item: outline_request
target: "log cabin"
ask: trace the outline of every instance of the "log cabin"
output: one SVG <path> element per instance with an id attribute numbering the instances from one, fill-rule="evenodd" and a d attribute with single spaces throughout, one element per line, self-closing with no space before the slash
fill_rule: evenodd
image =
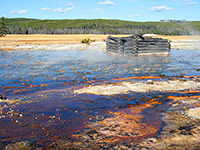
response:
<path id="1" fill-rule="evenodd" d="M 113 53 L 127 55 L 138 55 L 155 54 L 169 54 L 171 49 L 171 47 L 170 43 L 167 39 L 157 38 L 148 37 L 144 37 L 140 35 L 132 35 L 134 36 L 124 37 L 116 37 L 108 36 L 106 42 L 106 51 L 110 53 Z"/>

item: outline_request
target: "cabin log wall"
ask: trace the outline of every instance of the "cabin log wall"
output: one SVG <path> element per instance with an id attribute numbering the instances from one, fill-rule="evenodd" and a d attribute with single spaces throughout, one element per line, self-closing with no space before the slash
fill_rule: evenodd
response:
<path id="1" fill-rule="evenodd" d="M 108 36 L 107 40 L 106 41 L 106 48 L 107 52 L 110 52 L 119 54 L 136 55 L 144 53 L 163 53 L 170 52 L 171 47 L 169 41 L 165 39 L 160 38 L 144 37 L 137 35 L 133 35 L 135 36 L 117 38 L 117 37 Z"/>

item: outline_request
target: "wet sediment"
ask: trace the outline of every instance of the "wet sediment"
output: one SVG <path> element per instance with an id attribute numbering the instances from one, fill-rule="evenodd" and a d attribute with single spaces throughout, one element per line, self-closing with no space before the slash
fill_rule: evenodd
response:
<path id="1" fill-rule="evenodd" d="M 136 60 L 125 60 L 117 64 L 118 60 L 113 64 L 113 62 L 107 64 L 100 62 L 94 65 L 93 60 L 91 64 L 78 58 L 73 65 L 72 60 L 61 62 L 55 65 L 49 62 L 32 67 L 33 62 L 29 64 L 29 54 L 25 54 L 27 60 L 20 63 L 16 63 L 18 67 L 23 64 L 24 67 L 30 67 L 32 75 L 35 71 L 34 78 L 29 78 L 28 73 L 23 74 L 19 74 L 14 77 L 11 75 L 13 70 L 9 70 L 10 65 L 5 65 L 2 70 L 6 69 L 9 73 L 7 76 L 1 75 L 2 83 L 1 92 L 3 93 L 0 102 L 0 149 L 104 149 L 199 149 L 199 129 L 200 121 L 199 117 L 200 95 L 198 64 L 195 63 L 195 59 L 191 62 L 187 55 L 183 55 L 179 58 L 168 60 L 168 57 L 153 57 L 143 64 L 146 57 L 142 59 L 142 64 L 136 66 L 132 65 Z M 88 87 L 94 88 L 98 87 L 102 90 L 106 90 L 106 85 L 111 88 L 105 92 L 112 94 L 95 93 L 86 92 Z M 45 79 L 47 83 L 34 82 L 39 79 Z M 20 83 L 15 82 L 16 78 L 20 78 Z M 22 91 L 29 88 L 35 91 Z M 40 73 L 39 66 L 44 67 Z M 79 91 L 84 88 L 83 93 L 74 91 Z M 199 52 L 194 52 L 195 57 Z M 118 91 L 113 94 L 112 90 Z M 17 86 L 11 88 L 12 84 Z M 65 79 L 65 83 L 60 81 Z M 36 85 L 34 87 L 30 86 L 32 84 Z M 125 90 L 122 92 L 118 89 Z M 33 57 L 31 61 L 36 58 Z M 65 67 L 66 64 L 70 66 Z M 12 81 L 13 83 L 7 84 Z M 152 59 L 155 59 L 152 63 Z M 56 75 L 57 79 L 54 79 Z"/>
<path id="2" fill-rule="evenodd" d="M 45 135 L 49 140 L 45 142 L 46 148 L 61 149 L 59 148 L 69 149 L 141 149 L 199 149 L 200 123 L 200 117 L 197 113 L 200 105 L 200 93 L 198 88 L 194 89 L 189 89 L 186 90 L 150 92 L 140 93 L 134 93 L 115 95 L 115 96 L 126 101 L 126 105 L 119 106 L 106 112 L 106 114 L 91 116 L 86 110 L 85 115 L 82 110 L 74 111 L 74 113 L 83 115 L 87 118 L 82 128 L 74 130 L 71 135 L 64 138 L 61 136 L 56 136 L 56 133 L 51 131 L 52 129 L 46 127 L 39 122 L 40 127 Z M 21 148 L 42 148 L 44 143 L 36 142 L 33 140 L 11 140 L 12 138 L 9 141 L 5 140 L 1 143 L 1 148 L 9 149 L 14 147 Z M 131 104 L 132 100 L 135 100 L 139 98 L 144 103 Z M 42 118 L 46 118 L 59 120 L 58 116 L 45 116 Z M 25 117 L 19 112 L 12 113 L 20 118 Z M 195 84 L 200 82 L 191 76 L 190 80 L 195 80 Z M 50 127 L 55 122 L 58 126 L 58 122 L 51 120 Z M 53 96 L 53 91 L 50 92 L 49 97 Z M 188 81 L 186 80 L 180 79 L 183 83 Z M 47 91 L 42 92 L 44 95 L 48 93 Z M 56 92 L 62 92 L 65 90 L 58 90 Z M 21 124 L 24 121 L 18 120 Z M 140 97 L 133 97 L 137 95 Z M 191 110 L 198 109 L 195 111 Z M 66 110 L 68 109 L 62 108 Z"/>

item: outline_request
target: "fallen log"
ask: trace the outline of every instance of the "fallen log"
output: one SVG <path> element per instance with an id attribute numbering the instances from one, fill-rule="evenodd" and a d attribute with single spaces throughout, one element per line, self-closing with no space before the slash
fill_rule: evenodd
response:
<path id="1" fill-rule="evenodd" d="M 149 53 L 162 52 L 170 52 L 166 50 L 162 50 L 156 49 L 158 50 L 139 50 L 138 53 Z"/>
<path id="2" fill-rule="evenodd" d="M 162 45 L 164 46 L 141 46 L 137 48 L 139 49 L 170 49 L 169 46 Z"/>

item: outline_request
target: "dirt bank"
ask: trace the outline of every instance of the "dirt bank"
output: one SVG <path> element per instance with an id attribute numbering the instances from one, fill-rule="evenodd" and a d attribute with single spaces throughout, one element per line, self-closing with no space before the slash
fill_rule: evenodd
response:
<path id="1" fill-rule="evenodd" d="M 0 49 L 3 50 L 52 50 L 50 49 L 57 50 L 64 49 L 69 50 L 73 48 L 78 49 L 86 49 L 91 46 L 80 44 L 80 41 L 85 38 L 89 38 L 93 40 L 96 40 L 97 44 L 96 47 L 99 47 L 105 49 L 105 41 L 108 35 L 102 35 L 84 34 L 80 34 L 60 35 L 45 35 L 36 34 L 32 35 L 8 35 L 5 37 L 1 37 L 0 42 Z M 172 49 L 198 49 L 200 46 L 200 36 L 154 36 L 157 38 L 162 38 L 167 39 L 171 41 Z M 114 36 L 131 36 L 129 35 L 111 35 Z"/>

